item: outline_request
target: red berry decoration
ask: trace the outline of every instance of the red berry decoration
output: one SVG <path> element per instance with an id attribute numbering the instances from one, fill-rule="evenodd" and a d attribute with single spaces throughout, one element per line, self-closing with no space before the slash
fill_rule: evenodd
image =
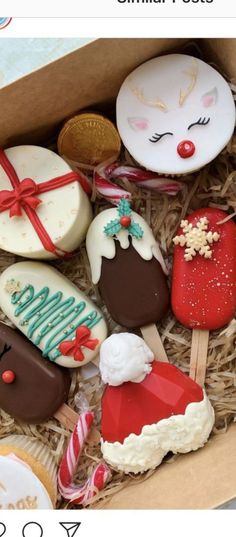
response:
<path id="1" fill-rule="evenodd" d="M 2 379 L 4 383 L 9 384 L 13 383 L 15 379 L 15 374 L 14 372 L 10 370 L 7 370 L 2 373 Z"/>
<path id="2" fill-rule="evenodd" d="M 127 216 L 122 216 L 120 219 L 120 223 L 122 226 L 123 227 L 128 228 L 130 226 L 131 222 L 131 217 Z"/>
<path id="3" fill-rule="evenodd" d="M 183 140 L 185 141 L 180 142 L 177 148 L 177 151 L 180 157 L 184 159 L 185 159 L 189 158 L 193 156 L 196 150 L 195 144 L 191 141 L 187 140 Z"/>

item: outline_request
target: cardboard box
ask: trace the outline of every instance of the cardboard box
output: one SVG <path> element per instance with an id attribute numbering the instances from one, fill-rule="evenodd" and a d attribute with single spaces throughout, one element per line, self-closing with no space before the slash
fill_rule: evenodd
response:
<path id="1" fill-rule="evenodd" d="M 25 143 L 43 143 L 58 132 L 58 128 L 64 119 L 85 108 L 105 109 L 114 102 L 120 86 L 126 75 L 145 60 L 173 50 L 177 51 L 187 44 L 187 40 L 165 39 L 99 39 L 79 49 L 0 90 L 1 113 L 0 118 L 0 144 L 4 147 Z M 111 509 L 128 508 L 197 509 L 218 507 L 236 496 L 236 425 L 232 425 L 227 433 L 214 436 L 205 447 L 197 452 L 179 457 L 173 464 L 165 463 L 159 468 L 152 477 L 139 484 L 133 484 L 111 498 L 105 507 Z M 224 72 L 236 82 L 236 39 L 205 39 L 198 42 L 206 57 L 222 66 Z"/>

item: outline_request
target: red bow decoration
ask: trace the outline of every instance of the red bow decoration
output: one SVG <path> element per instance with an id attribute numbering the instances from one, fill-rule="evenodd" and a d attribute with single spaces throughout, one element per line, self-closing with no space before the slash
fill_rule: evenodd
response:
<path id="1" fill-rule="evenodd" d="M 60 344 L 59 347 L 60 352 L 65 356 L 73 356 L 75 361 L 84 361 L 84 355 L 80 347 L 85 347 L 91 350 L 95 349 L 99 343 L 99 339 L 90 339 L 91 331 L 87 326 L 83 325 L 78 327 L 76 331 L 76 338 L 70 341 L 65 341 Z"/>
<path id="2" fill-rule="evenodd" d="M 37 214 L 36 209 L 41 201 L 36 195 L 56 189 L 76 181 L 79 182 L 86 193 L 91 193 L 91 186 L 87 179 L 82 175 L 75 172 L 70 172 L 62 176 L 37 184 L 32 179 L 28 178 L 21 181 L 20 180 L 13 166 L 4 151 L 0 148 L 0 164 L 5 172 L 12 186 L 13 190 L 4 190 L 0 191 L 0 213 L 9 210 L 10 217 L 22 215 L 23 208 L 36 232 L 44 248 L 58 257 L 69 257 L 71 254 L 55 246 Z"/>
<path id="3" fill-rule="evenodd" d="M 36 209 L 41 202 L 41 200 L 34 195 L 38 192 L 37 184 L 31 179 L 24 179 L 13 191 L 5 190 L 0 191 L 0 213 L 10 209 L 10 217 L 17 216 L 21 216 L 22 212 L 21 207 L 25 207 L 27 205 L 33 209 Z"/>

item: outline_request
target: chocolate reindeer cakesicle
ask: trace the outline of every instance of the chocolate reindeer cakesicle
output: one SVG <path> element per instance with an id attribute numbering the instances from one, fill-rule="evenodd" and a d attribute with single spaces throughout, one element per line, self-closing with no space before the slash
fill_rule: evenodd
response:
<path id="1" fill-rule="evenodd" d="M 228 215 L 223 211 L 212 208 L 202 208 L 194 212 L 183 221 L 174 240 L 175 246 L 173 267 L 172 290 L 172 309 L 177 319 L 185 326 L 193 330 L 190 370 L 191 377 L 201 384 L 204 383 L 206 367 L 209 332 L 223 327 L 233 319 L 236 311 L 236 224 L 231 220 L 227 220 Z"/>
<path id="2" fill-rule="evenodd" d="M 11 320 L 28 338 L 33 343 L 42 351 L 42 356 L 59 365 L 71 368 L 83 366 L 96 357 L 101 343 L 106 338 L 107 332 L 106 324 L 100 311 L 74 284 L 52 267 L 38 262 L 25 261 L 10 266 L 0 275 L 0 306 L 4 312 Z"/>
<path id="3" fill-rule="evenodd" d="M 71 382 L 69 373 L 67 369 L 59 367 L 42 358 L 40 351 L 23 336 L 19 332 L 0 322 L 0 407 L 14 418 L 29 424 L 38 424 L 46 421 L 53 416 L 69 429 L 72 431 L 78 419 L 78 414 L 65 404 L 67 400 Z"/>
<path id="4" fill-rule="evenodd" d="M 147 169 L 164 174 L 187 174 L 199 169 L 214 159 L 225 147 L 233 134 L 235 123 L 235 104 L 229 85 L 221 75 L 212 67 L 199 59 L 184 54 L 171 54 L 152 59 L 138 67 L 126 78 L 121 87 L 117 100 L 117 124 L 120 135 L 125 146 L 135 160 Z"/>
<path id="5" fill-rule="evenodd" d="M 132 472 L 137 473 L 152 469 L 159 465 L 168 452 L 179 453 L 185 453 L 198 449 L 203 446 L 208 439 L 214 423 L 214 411 L 204 390 L 195 382 L 173 365 L 154 360 L 154 355 L 142 339 L 131 333 L 112 334 L 102 345 L 100 353 L 100 368 L 102 379 L 106 385 L 102 400 L 101 437 L 101 447 L 104 459 L 113 467 L 126 473 Z"/>
<path id="6" fill-rule="evenodd" d="M 91 268 L 93 284 L 98 284 L 101 295 L 113 319 L 119 324 L 130 329 L 141 329 L 144 337 L 156 353 L 159 359 L 168 360 L 155 325 L 163 318 L 169 308 L 169 294 L 166 275 L 167 271 L 160 249 L 150 228 L 143 218 L 131 210 L 129 202 L 125 199 L 121 199 L 117 208 L 108 209 L 98 214 L 90 226 L 87 235 L 86 245 Z"/>

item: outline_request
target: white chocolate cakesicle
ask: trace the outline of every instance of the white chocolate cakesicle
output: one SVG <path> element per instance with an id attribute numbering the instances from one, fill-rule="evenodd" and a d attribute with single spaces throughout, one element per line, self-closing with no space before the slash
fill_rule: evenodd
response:
<path id="1" fill-rule="evenodd" d="M 125 146 L 135 160 L 147 169 L 163 174 L 186 174 L 194 172 L 213 160 L 225 147 L 233 134 L 235 123 L 235 103 L 228 83 L 213 67 L 198 59 L 187 55 L 179 54 L 171 54 L 152 59 L 138 67 L 126 78 L 121 87 L 117 100 L 117 124 L 120 135 Z"/>
<path id="2" fill-rule="evenodd" d="M 39 262 L 26 261 L 14 264 L 5 270 L 0 277 L 0 305 L 3 311 L 16 326 L 20 330 L 41 350 L 44 357 L 62 366 L 71 368 L 83 366 L 95 358 L 98 354 L 100 345 L 107 336 L 107 327 L 102 314 L 92 301 L 83 294 L 74 284 L 52 267 Z"/>
<path id="3" fill-rule="evenodd" d="M 86 232 L 92 218 L 92 213 L 89 199 L 78 182 L 75 181 L 69 184 L 44 193 L 36 194 L 37 198 L 41 200 L 35 211 L 52 241 L 58 248 L 70 252 L 76 249 L 85 238 Z M 36 184 L 40 184 L 72 171 L 68 164 L 60 157 L 50 150 L 36 146 L 19 146 L 5 150 L 6 155 L 13 166 L 21 182 L 26 178 L 32 179 Z M 9 210 L 0 213 L 0 248 L 18 255 L 38 259 L 48 259 L 55 258 L 54 254 L 46 251 L 22 206 L 22 215 L 10 217 Z M 0 180 L 1 190 L 12 191 L 12 187 L 6 174 L 0 164 Z"/>
<path id="4" fill-rule="evenodd" d="M 53 509 L 53 506 L 47 491 L 41 482 L 26 463 L 22 461 L 12 454 L 7 456 L 0 456 L 0 509 Z"/>

